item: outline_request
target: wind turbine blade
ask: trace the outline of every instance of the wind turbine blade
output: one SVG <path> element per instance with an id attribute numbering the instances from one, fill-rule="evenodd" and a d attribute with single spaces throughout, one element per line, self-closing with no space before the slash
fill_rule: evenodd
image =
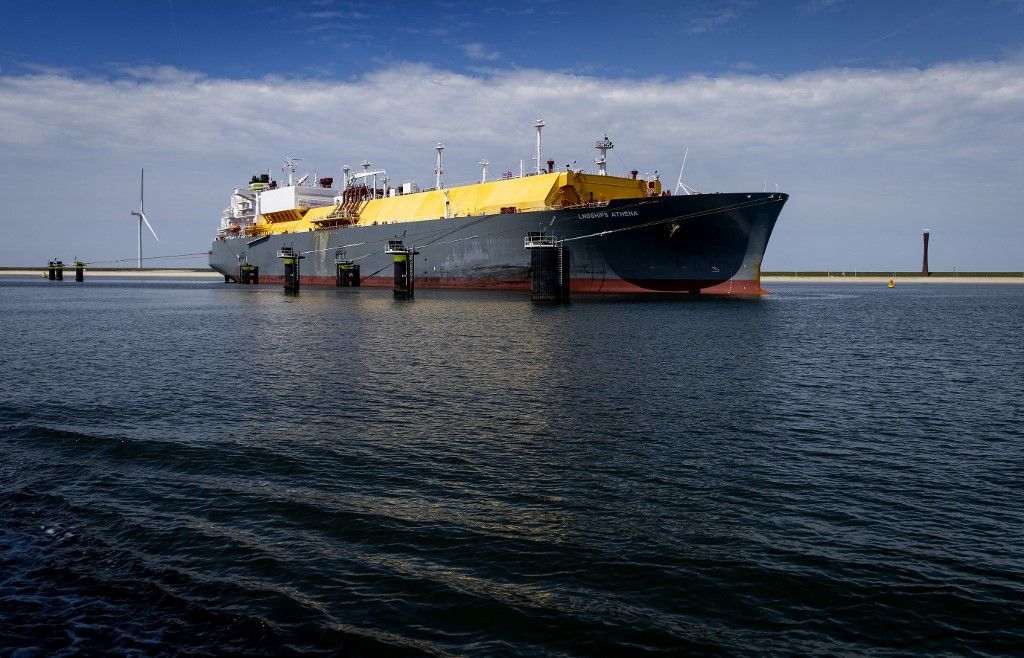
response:
<path id="1" fill-rule="evenodd" d="M 144 214 L 145 213 L 140 213 L 140 217 L 141 217 L 146 226 L 150 231 L 156 240 L 159 241 L 159 239 L 155 232 L 153 228 Z"/>
<path id="2" fill-rule="evenodd" d="M 140 212 L 144 212 L 144 169 L 145 168 L 141 169 L 140 182 Z"/>
<path id="3" fill-rule="evenodd" d="M 683 176 L 685 168 L 686 161 L 688 154 L 688 146 L 684 152 L 684 157 L 683 157 L 680 171 L 675 192 L 678 192 L 679 188 L 683 187 L 685 191 L 685 185 L 683 182 Z"/>

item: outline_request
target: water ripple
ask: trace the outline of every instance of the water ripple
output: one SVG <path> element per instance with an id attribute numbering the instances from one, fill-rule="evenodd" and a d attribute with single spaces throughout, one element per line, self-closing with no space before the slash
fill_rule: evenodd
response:
<path id="1" fill-rule="evenodd" d="M 271 287 L 100 282 L 77 288 L 0 280 L 3 330 L 7 379 L 25 386 L 0 389 L 0 653 L 147 655 L 598 655 L 766 653 L 1012 655 L 1024 644 L 1024 443 L 1021 395 L 1024 357 L 1012 318 L 1024 316 L 1022 287 L 917 288 L 785 286 L 767 299 L 701 302 L 580 298 L 567 308 L 532 307 L 519 295 L 425 292 L 413 304 L 396 304 L 379 290 L 310 290 L 290 299 Z M 54 338 L 39 327 L 75 326 L 75 339 Z"/>

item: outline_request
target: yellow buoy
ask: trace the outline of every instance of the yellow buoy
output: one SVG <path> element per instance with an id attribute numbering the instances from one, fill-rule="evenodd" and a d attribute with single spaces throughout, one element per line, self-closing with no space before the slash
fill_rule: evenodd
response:
<path id="1" fill-rule="evenodd" d="M 889 278 L 887 284 L 887 288 L 891 288 L 890 289 L 895 287 L 895 283 L 893 278 Z"/>

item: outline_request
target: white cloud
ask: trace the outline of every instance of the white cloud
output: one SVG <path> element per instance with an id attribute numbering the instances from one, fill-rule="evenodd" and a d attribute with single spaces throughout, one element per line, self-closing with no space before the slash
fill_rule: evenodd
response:
<path id="1" fill-rule="evenodd" d="M 114 69 L 126 77 L 146 81 L 166 83 L 192 83 L 206 76 L 202 73 L 190 71 L 167 65 L 158 66 L 138 65 L 114 65 Z"/>
<path id="2" fill-rule="evenodd" d="M 738 74 L 672 79 L 614 80 L 521 69 L 470 76 L 416 64 L 381 70 L 354 81 L 213 79 L 162 67 L 121 79 L 78 78 L 58 73 L 0 78 L 0 187 L 6 200 L 0 210 L 0 264 L 36 264 L 56 255 L 99 257 L 132 256 L 134 244 L 127 212 L 133 208 L 138 167 L 147 166 L 147 210 L 158 224 L 161 252 L 182 253 L 205 249 L 229 190 L 258 169 L 277 168 L 284 155 L 297 155 L 322 175 L 336 175 L 340 164 L 369 158 L 399 178 L 429 179 L 435 141 L 444 140 L 450 182 L 476 177 L 476 161 L 488 157 L 494 171 L 513 169 L 532 153 L 532 119 L 545 118 L 545 152 L 560 162 L 592 167 L 592 141 L 607 130 L 617 147 L 610 155 L 611 170 L 659 170 L 670 185 L 674 183 L 683 147 L 690 147 L 687 181 L 706 191 L 756 189 L 779 182 L 793 194 L 769 250 L 765 268 L 852 267 L 883 269 L 913 268 L 921 226 L 933 226 L 933 268 L 1022 269 L 1024 230 L 1020 217 L 1024 171 L 1024 62 L 949 63 L 925 69 L 869 70 L 835 69 L 778 77 Z"/>
<path id="3" fill-rule="evenodd" d="M 320 10 L 316 11 L 310 11 L 300 12 L 298 16 L 302 19 L 322 20 L 329 19 L 341 19 L 362 20 L 370 17 L 369 15 L 355 10 Z"/>
<path id="4" fill-rule="evenodd" d="M 500 59 L 501 53 L 488 49 L 484 44 L 477 42 L 462 44 L 460 48 L 468 58 L 479 60 L 487 60 L 491 61 Z"/>
<path id="5" fill-rule="evenodd" d="M 317 19 L 324 19 L 341 18 L 346 16 L 346 12 L 335 10 L 320 10 L 322 11 L 302 12 L 298 15 L 302 18 Z"/>
<path id="6" fill-rule="evenodd" d="M 737 14 L 735 10 L 731 8 L 722 8 L 712 13 L 708 13 L 691 19 L 687 22 L 687 28 L 691 33 L 700 34 L 714 30 L 723 26 L 731 22 L 737 18 Z"/>
<path id="7" fill-rule="evenodd" d="M 701 7 L 689 8 L 685 10 L 690 14 L 685 23 L 685 29 L 692 34 L 700 34 L 717 31 L 727 26 L 740 18 L 742 13 L 756 4 L 753 0 L 728 0 L 724 2 L 719 2 Z"/>
<path id="8" fill-rule="evenodd" d="M 798 7 L 801 14 L 808 15 L 815 14 L 835 10 L 840 8 L 845 4 L 846 0 L 809 0 Z"/>

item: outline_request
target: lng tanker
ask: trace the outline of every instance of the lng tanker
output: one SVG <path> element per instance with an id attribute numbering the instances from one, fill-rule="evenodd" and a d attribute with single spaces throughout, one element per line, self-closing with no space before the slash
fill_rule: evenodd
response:
<path id="1" fill-rule="evenodd" d="M 543 233 L 568 248 L 571 292 L 632 293 L 676 292 L 750 295 L 764 293 L 760 286 L 761 262 L 776 220 L 789 195 L 780 192 L 700 194 L 680 181 L 681 195 L 663 189 L 657 175 L 612 175 L 607 172 L 606 157 L 613 144 L 606 136 L 597 142 L 596 171 L 556 170 L 551 159 L 542 168 L 539 119 L 535 172 L 506 173 L 496 180 L 487 180 L 487 161 L 483 161 L 481 181 L 447 188 L 443 183 L 442 144 L 436 144 L 435 186 L 421 190 L 413 181 L 393 185 L 386 171 L 363 160 L 361 172 L 345 166 L 340 190 L 331 178 L 293 178 L 297 160 L 286 161 L 287 183 L 279 186 L 268 173 L 253 176 L 246 188 L 235 188 L 210 253 L 209 264 L 229 281 L 239 281 L 242 267 L 257 268 L 259 283 L 280 283 L 284 276 L 281 252 L 301 254 L 300 283 L 335 285 L 338 263 L 357 263 L 360 285 L 390 287 L 394 281 L 388 242 L 399 240 L 419 254 L 413 264 L 416 287 L 530 290 L 531 260 L 523 241 L 528 234 Z"/>

